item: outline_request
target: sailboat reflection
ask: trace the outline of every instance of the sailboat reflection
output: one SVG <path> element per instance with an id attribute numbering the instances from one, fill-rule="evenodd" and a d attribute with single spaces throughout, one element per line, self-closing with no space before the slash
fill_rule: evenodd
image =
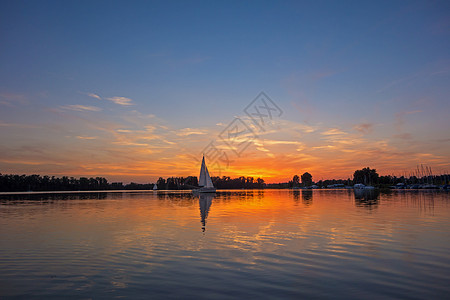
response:
<path id="1" fill-rule="evenodd" d="M 206 221 L 212 203 L 212 199 L 214 198 L 216 194 L 214 193 L 201 193 L 199 196 L 199 202 L 201 218 L 202 228 L 203 233 L 206 229 Z"/>

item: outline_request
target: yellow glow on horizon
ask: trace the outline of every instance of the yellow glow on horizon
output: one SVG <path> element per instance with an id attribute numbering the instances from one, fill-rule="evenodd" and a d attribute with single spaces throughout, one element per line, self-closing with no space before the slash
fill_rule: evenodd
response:
<path id="1" fill-rule="evenodd" d="M 219 149 L 227 152 L 228 162 L 221 162 L 221 166 L 210 156 L 206 155 L 206 162 L 211 176 L 238 178 L 242 176 L 264 179 L 266 183 L 288 182 L 294 176 L 309 172 L 315 182 L 327 179 L 344 179 L 351 178 L 354 171 L 366 167 L 375 168 L 380 175 L 406 173 L 415 170 L 417 165 L 424 164 L 432 167 L 436 174 L 450 169 L 447 147 L 433 149 L 426 148 L 426 144 L 413 144 L 383 136 L 379 138 L 373 138 L 357 130 L 326 126 L 319 124 L 308 126 L 301 123 L 282 120 L 277 128 L 266 131 L 250 142 L 246 150 L 236 154 L 233 148 L 220 143 L 218 136 L 223 128 L 171 128 L 153 116 L 143 115 L 133 111 L 123 117 L 136 123 L 135 127 L 113 122 L 107 119 L 101 120 L 79 119 L 65 111 L 58 113 L 63 115 L 68 128 L 79 128 L 79 133 L 64 136 L 56 143 L 46 136 L 42 137 L 42 144 L 16 149 L 26 149 L 22 151 L 5 151 L 0 160 L 1 173 L 6 174 L 33 174 L 76 177 L 105 177 L 110 182 L 123 182 L 154 183 L 158 178 L 198 176 L 202 152 L 211 141 L 217 142 Z M 31 128 L 9 123 L 8 128 L 12 126 L 22 134 L 30 134 Z M 42 133 L 41 127 L 32 132 L 37 136 Z M 363 128 L 369 126 L 364 123 Z"/>

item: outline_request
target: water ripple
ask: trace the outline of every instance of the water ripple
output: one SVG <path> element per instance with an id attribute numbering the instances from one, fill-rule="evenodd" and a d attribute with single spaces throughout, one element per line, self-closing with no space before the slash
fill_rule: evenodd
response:
<path id="1" fill-rule="evenodd" d="M 389 299 L 444 299 L 450 292 L 447 281 L 450 276 L 450 203 L 448 193 L 381 194 L 375 204 L 367 205 L 356 200 L 350 191 L 316 191 L 307 194 L 275 190 L 254 192 L 238 191 L 218 193 L 208 206 L 199 206 L 199 200 L 186 193 L 122 193 L 106 194 L 100 201 L 96 195 L 85 194 L 77 198 L 76 194 L 58 198 L 58 194 L 40 195 L 37 200 L 29 195 L 0 200 L 0 297 L 33 299 L 66 298 L 198 299 L 272 298 Z"/>

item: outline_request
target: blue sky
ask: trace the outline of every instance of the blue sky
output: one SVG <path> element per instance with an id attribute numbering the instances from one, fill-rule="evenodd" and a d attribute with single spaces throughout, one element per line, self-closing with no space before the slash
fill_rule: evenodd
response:
<path id="1" fill-rule="evenodd" d="M 197 169 L 185 160 L 183 172 L 176 169 L 185 151 L 196 154 L 236 116 L 245 115 L 241 110 L 263 90 L 283 109 L 281 130 L 263 138 L 270 142 L 282 135 L 284 141 L 304 143 L 308 152 L 314 147 L 331 146 L 329 153 L 307 153 L 311 161 L 300 160 L 285 169 L 282 175 L 269 172 L 274 179 L 290 178 L 296 170 L 313 170 L 318 174 L 344 176 L 355 167 L 368 164 L 384 171 L 409 170 L 421 162 L 442 170 L 449 168 L 449 135 L 450 7 L 449 1 L 92 1 L 1 1 L 0 8 L 0 125 L 4 157 L 0 164 L 0 173 L 23 172 L 84 175 L 98 174 L 127 181 L 134 175 L 115 175 L 114 170 L 125 168 L 136 169 L 118 158 L 116 146 L 119 133 L 141 131 L 151 125 L 159 140 L 119 149 L 123 156 L 139 147 L 155 148 L 164 136 L 171 148 L 163 147 L 138 159 L 152 171 L 138 173 L 139 181 L 159 175 L 185 175 Z M 348 155 L 336 144 L 344 139 L 324 140 L 322 133 L 332 129 L 341 130 L 349 141 L 365 139 L 352 147 L 369 154 L 350 164 L 350 157 L 328 172 L 318 167 L 316 162 Z M 290 149 L 268 149 L 259 152 L 257 147 L 247 152 L 247 160 L 261 158 L 248 166 L 239 157 L 231 174 L 246 173 L 264 160 L 283 161 Z M 91 166 L 100 159 L 95 154 L 108 149 L 102 169 L 76 167 L 76 161 L 69 163 L 64 153 L 75 148 L 81 157 L 92 157 Z M 186 134 L 187 140 L 175 140 L 170 134 L 187 132 L 187 128 L 198 134 Z M 167 171 L 157 164 L 165 160 L 178 162 Z M 301 126 L 310 126 L 315 131 L 296 135 Z M 380 152 L 390 157 L 389 164 L 380 160 Z M 107 161 L 117 160 L 115 167 L 106 168 Z M 376 149 L 362 147 L 367 144 L 378 145 Z"/>

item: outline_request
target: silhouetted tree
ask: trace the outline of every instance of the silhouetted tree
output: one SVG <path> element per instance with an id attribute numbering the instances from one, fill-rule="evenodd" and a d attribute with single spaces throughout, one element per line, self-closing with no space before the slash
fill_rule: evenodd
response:
<path id="1" fill-rule="evenodd" d="M 303 186 L 311 186 L 312 184 L 312 175 L 310 173 L 306 172 L 305 173 L 301 175 L 301 179 Z"/>
<path id="2" fill-rule="evenodd" d="M 198 186 L 198 178 L 195 176 L 189 176 L 185 179 L 184 183 L 185 185 L 190 186 Z"/>
<path id="3" fill-rule="evenodd" d="M 360 170 L 356 170 L 354 173 L 353 178 L 353 182 L 354 184 L 358 183 L 367 184 L 378 184 L 379 178 L 379 176 L 375 169 L 371 169 L 367 167 Z"/>
<path id="4" fill-rule="evenodd" d="M 156 184 L 157 184 L 158 189 L 166 189 L 166 180 L 164 178 L 160 177 L 157 182 Z"/>
<path id="5" fill-rule="evenodd" d="M 265 186 L 264 179 L 258 178 L 257 179 L 257 187 L 259 188 L 263 188 Z"/>

